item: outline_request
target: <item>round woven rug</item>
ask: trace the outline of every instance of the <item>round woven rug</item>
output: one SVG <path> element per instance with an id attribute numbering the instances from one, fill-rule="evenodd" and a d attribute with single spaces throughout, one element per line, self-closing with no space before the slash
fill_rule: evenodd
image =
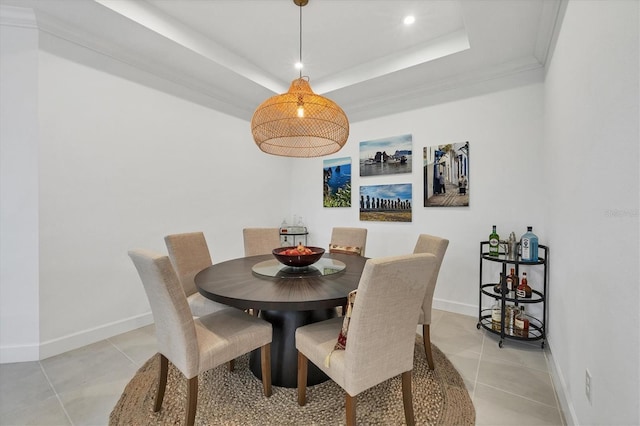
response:
<path id="1" fill-rule="evenodd" d="M 329 381 L 307 388 L 307 404 L 302 407 L 298 406 L 296 389 L 273 386 L 273 394 L 269 399 L 263 396 L 261 383 L 249 370 L 248 354 L 236 359 L 234 372 L 229 372 L 225 364 L 199 376 L 198 403 L 195 424 L 200 425 L 333 425 L 345 423 L 345 392 L 333 382 Z M 417 335 L 414 356 L 414 367 L 412 377 L 413 401 L 416 424 L 425 425 L 473 425 L 475 421 L 475 410 L 462 378 L 448 359 L 438 348 L 432 345 L 435 367 L 434 371 L 429 370 L 421 343 L 421 337 Z M 183 424 L 186 406 L 186 378 L 169 362 L 168 380 L 162 409 L 156 414 L 152 410 L 157 387 L 159 356 L 155 355 L 144 364 L 128 384 L 110 415 L 109 425 Z M 400 377 L 399 376 L 373 387 L 357 396 L 357 424 L 399 425 L 405 424 Z"/>

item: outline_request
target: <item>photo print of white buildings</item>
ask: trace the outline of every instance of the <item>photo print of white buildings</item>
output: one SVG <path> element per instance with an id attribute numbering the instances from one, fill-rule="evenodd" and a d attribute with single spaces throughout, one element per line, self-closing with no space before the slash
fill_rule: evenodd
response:
<path id="1" fill-rule="evenodd" d="M 424 147 L 423 154 L 424 207 L 452 207 L 469 206 L 469 192 L 470 188 L 469 169 L 469 142 L 453 143 L 434 146 Z"/>

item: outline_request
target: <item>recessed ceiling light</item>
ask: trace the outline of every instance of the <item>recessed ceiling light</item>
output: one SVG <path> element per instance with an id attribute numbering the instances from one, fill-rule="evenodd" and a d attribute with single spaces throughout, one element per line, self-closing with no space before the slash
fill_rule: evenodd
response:
<path id="1" fill-rule="evenodd" d="M 295 64 L 295 68 L 299 70 L 303 68 L 303 64 L 300 62 L 296 62 Z"/>
<path id="2" fill-rule="evenodd" d="M 414 23 L 415 22 L 415 18 L 413 15 L 409 15 L 404 18 L 403 23 L 406 25 L 410 25 Z"/>

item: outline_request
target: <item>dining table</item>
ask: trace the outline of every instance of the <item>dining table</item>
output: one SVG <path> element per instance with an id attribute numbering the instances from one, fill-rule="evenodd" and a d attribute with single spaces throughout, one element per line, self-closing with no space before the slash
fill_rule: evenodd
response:
<path id="1" fill-rule="evenodd" d="M 293 267 L 281 264 L 272 254 L 238 258 L 218 263 L 208 267 L 197 274 L 194 279 L 197 289 L 204 297 L 236 308 L 258 312 L 259 317 L 271 323 L 273 328 L 271 348 L 271 372 L 273 385 L 291 388 L 297 387 L 297 350 L 295 346 L 295 331 L 298 327 L 337 316 L 337 307 L 346 306 L 348 293 L 357 288 L 367 258 L 361 256 L 336 253 L 325 253 L 315 264 L 304 267 Z M 328 377 L 315 365 L 309 364 L 307 383 L 310 386 L 326 381 Z M 258 349 L 250 354 L 250 368 L 254 375 L 261 379 L 260 354 Z"/>

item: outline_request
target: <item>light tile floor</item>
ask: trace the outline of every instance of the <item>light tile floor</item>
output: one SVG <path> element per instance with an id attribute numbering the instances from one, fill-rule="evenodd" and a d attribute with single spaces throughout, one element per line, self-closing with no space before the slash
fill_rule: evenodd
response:
<path id="1" fill-rule="evenodd" d="M 0 365 L 0 425 L 106 425 L 111 411 L 129 380 L 143 363 L 156 352 L 154 326 L 148 326 L 41 361 Z M 503 348 L 499 348 L 497 336 L 476 328 L 477 318 L 434 310 L 431 328 L 432 342 L 442 350 L 457 368 L 465 381 L 476 410 L 476 425 L 565 425 L 564 419 L 559 406 L 548 368 L 547 349 L 541 350 L 539 342 L 528 344 L 511 340 L 506 340 Z"/>

